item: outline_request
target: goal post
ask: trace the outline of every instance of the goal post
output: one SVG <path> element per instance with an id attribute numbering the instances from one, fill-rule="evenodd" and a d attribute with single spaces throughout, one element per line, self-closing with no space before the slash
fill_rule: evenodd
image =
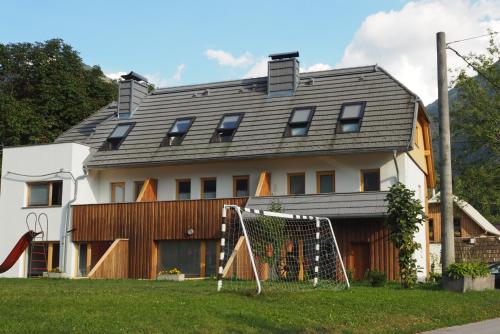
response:
<path id="1" fill-rule="evenodd" d="M 284 213 L 243 208 L 235 205 L 225 205 L 222 212 L 220 251 L 217 285 L 218 291 L 225 290 L 255 290 L 259 295 L 262 291 L 281 290 L 296 290 L 312 288 L 331 289 L 349 288 L 349 282 L 331 222 L 328 218 L 320 217 L 296 215 Z"/>

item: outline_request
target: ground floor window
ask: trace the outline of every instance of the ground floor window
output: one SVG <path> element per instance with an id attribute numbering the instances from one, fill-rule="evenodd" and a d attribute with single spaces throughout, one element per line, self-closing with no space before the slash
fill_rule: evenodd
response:
<path id="1" fill-rule="evenodd" d="M 217 240 L 168 240 L 168 241 L 158 241 L 158 261 L 157 265 L 158 271 L 167 270 L 174 268 L 178 268 L 187 277 L 208 277 L 216 275 L 217 261 Z"/>

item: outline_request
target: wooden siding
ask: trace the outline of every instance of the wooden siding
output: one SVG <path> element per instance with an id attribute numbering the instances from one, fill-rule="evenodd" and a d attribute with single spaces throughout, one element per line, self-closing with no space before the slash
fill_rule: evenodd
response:
<path id="1" fill-rule="evenodd" d="M 147 202 L 77 205 L 73 206 L 73 229 L 72 238 L 74 242 L 112 241 L 120 238 L 129 239 L 129 278 L 153 278 L 156 272 L 155 249 L 154 240 L 206 239 L 215 239 L 219 237 L 220 224 L 223 205 L 229 204 L 245 206 L 247 198 L 228 198 L 226 199 L 195 200 L 156 202 Z M 191 228 L 195 231 L 192 236 L 187 236 L 186 231 Z"/>
<path id="2" fill-rule="evenodd" d="M 461 237 L 474 237 L 484 235 L 485 231 L 475 222 L 466 214 L 456 206 L 454 206 L 454 217 L 460 217 Z M 439 203 L 429 203 L 428 219 L 433 219 L 434 231 L 434 241 L 431 243 L 441 243 L 441 220 L 440 207 Z"/>
<path id="3" fill-rule="evenodd" d="M 383 226 L 383 222 L 379 219 L 354 219 L 350 220 L 336 220 L 332 222 L 334 231 L 338 242 L 340 251 L 347 268 L 352 270 L 351 266 L 352 260 L 352 245 L 356 243 L 369 243 L 369 264 L 370 269 L 385 272 L 389 280 L 398 280 L 399 276 L 398 251 L 388 239 L 388 230 Z"/>
<path id="4" fill-rule="evenodd" d="M 129 265 L 128 261 L 129 255 L 128 239 L 116 239 L 113 243 L 99 260 L 88 275 L 89 278 L 100 279 L 121 279 L 128 278 L 129 274 Z"/>

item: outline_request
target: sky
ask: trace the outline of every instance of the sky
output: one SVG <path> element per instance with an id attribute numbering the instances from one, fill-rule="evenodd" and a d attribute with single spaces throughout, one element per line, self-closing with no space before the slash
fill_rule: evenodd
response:
<path id="1" fill-rule="evenodd" d="M 158 87 L 211 82 L 266 75 L 268 55 L 277 52 L 300 51 L 301 72 L 376 64 L 384 68 L 423 99 L 426 105 L 437 98 L 435 32 L 446 31 L 448 41 L 486 34 L 487 30 L 500 31 L 500 0 L 433 0 L 405 1 L 401 0 L 303 1 L 236 1 L 175 1 L 76 1 L 33 1 L 18 0 L 2 2 L 0 13 L 0 43 L 37 42 L 59 37 L 76 49 L 86 64 L 100 66 L 105 74 L 113 78 L 132 70 L 145 76 Z M 488 42 L 487 37 L 454 44 L 460 53 L 483 52 Z M 448 51 L 448 65 L 450 69 L 466 67 L 462 60 Z"/>

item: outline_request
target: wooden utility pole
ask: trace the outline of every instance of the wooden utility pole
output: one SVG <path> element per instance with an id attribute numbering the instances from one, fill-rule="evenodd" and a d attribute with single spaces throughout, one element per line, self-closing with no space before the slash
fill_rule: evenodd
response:
<path id="1" fill-rule="evenodd" d="M 451 156 L 450 124 L 449 111 L 447 69 L 446 46 L 446 39 L 444 31 L 436 33 L 437 51 L 438 93 L 439 126 L 440 160 L 440 205 L 442 230 L 442 256 L 441 258 L 443 270 L 455 262 L 454 232 L 453 221 L 453 204 L 452 181 Z"/>

